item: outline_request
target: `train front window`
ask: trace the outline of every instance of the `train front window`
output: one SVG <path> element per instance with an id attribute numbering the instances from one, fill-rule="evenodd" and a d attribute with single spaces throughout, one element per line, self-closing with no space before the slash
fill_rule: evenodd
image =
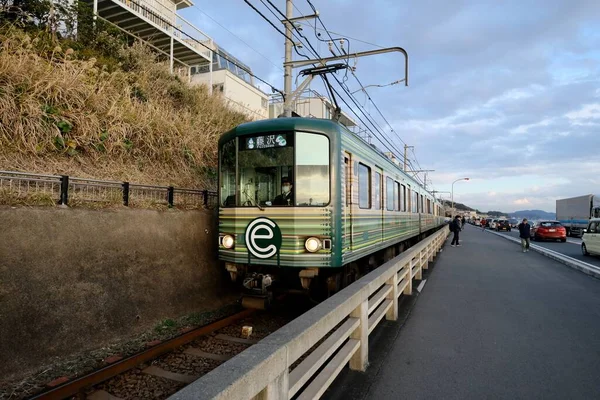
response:
<path id="1" fill-rule="evenodd" d="M 221 201 L 224 206 L 236 206 L 236 162 L 235 139 L 233 139 L 222 146 L 220 154 L 220 167 L 221 171 L 220 180 L 221 180 L 220 195 Z"/>
<path id="2" fill-rule="evenodd" d="M 296 182 L 296 198 L 295 205 L 300 206 L 326 206 L 329 202 L 329 140 L 326 136 L 301 132 L 297 132 L 295 145 L 296 149 L 296 169 L 297 173 Z"/>
<path id="3" fill-rule="evenodd" d="M 277 133 L 248 137 L 240 137 L 238 141 L 239 145 L 238 158 L 239 178 L 240 182 L 238 206 L 285 206 L 294 204 L 294 193 L 296 188 L 293 182 L 294 148 L 293 143 L 293 133 Z"/>
<path id="4" fill-rule="evenodd" d="M 300 132 L 278 132 L 237 138 L 237 172 L 236 167 L 236 140 L 223 145 L 221 151 L 221 205 L 228 207 L 256 207 L 301 206 L 324 206 L 330 203 L 329 175 L 330 171 L 329 139 L 323 135 Z"/>

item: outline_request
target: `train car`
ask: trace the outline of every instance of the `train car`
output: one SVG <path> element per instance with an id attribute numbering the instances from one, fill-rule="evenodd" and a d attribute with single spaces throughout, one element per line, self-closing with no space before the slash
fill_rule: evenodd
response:
<path id="1" fill-rule="evenodd" d="M 332 294 L 374 267 L 392 258 L 442 225 L 441 205 L 396 163 L 377 149 L 333 120 L 301 118 L 279 118 L 243 124 L 222 135 L 219 141 L 219 257 L 234 281 L 241 281 L 248 294 L 267 303 L 274 287 L 295 287 L 308 293 Z"/>

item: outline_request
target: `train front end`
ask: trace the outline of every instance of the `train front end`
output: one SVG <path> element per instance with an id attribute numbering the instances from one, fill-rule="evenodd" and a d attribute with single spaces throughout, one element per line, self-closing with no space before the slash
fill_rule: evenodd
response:
<path id="1" fill-rule="evenodd" d="M 273 290 L 278 287 L 293 288 L 307 290 L 321 269 L 332 265 L 334 236 L 333 222 L 335 211 L 331 181 L 333 135 L 326 129 L 332 125 L 322 121 L 297 118 L 282 118 L 244 124 L 223 135 L 219 141 L 219 257 L 233 280 L 242 283 L 245 290 L 245 302 L 250 297 L 259 298 L 258 302 L 268 302 Z"/>

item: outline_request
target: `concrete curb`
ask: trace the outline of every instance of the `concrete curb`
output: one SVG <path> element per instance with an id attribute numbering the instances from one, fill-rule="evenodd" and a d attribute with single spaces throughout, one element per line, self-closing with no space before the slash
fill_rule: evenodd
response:
<path id="1" fill-rule="evenodd" d="M 532 243 L 530 246 L 531 249 L 539 253 L 564 264 L 574 269 L 581 271 L 598 279 L 600 279 L 600 267 L 590 264 L 584 262 L 543 247 Z M 503 234 L 491 231 L 488 232 L 504 238 L 507 240 L 514 242 L 520 245 L 520 240 Z"/>

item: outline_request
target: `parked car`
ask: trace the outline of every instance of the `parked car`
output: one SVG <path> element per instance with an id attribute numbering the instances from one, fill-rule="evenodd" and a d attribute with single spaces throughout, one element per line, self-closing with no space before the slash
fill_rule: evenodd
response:
<path id="1" fill-rule="evenodd" d="M 508 220 L 503 219 L 499 219 L 496 225 L 496 230 L 499 231 L 504 230 L 509 232 L 511 231 L 511 227 Z"/>
<path id="2" fill-rule="evenodd" d="M 511 219 L 509 222 L 510 227 L 513 228 L 517 228 L 519 224 L 519 221 L 515 219 Z"/>
<path id="3" fill-rule="evenodd" d="M 566 231 L 565 227 L 561 225 L 560 221 L 539 221 L 534 224 L 531 230 L 531 238 L 534 240 L 559 240 L 562 242 L 566 242 Z"/>
<path id="4" fill-rule="evenodd" d="M 488 227 L 491 229 L 496 229 L 497 223 L 498 223 L 498 219 L 493 219 L 489 222 Z"/>
<path id="5" fill-rule="evenodd" d="M 589 223 L 587 228 L 583 235 L 581 248 L 584 255 L 600 255 L 600 218 L 592 218 Z"/>

